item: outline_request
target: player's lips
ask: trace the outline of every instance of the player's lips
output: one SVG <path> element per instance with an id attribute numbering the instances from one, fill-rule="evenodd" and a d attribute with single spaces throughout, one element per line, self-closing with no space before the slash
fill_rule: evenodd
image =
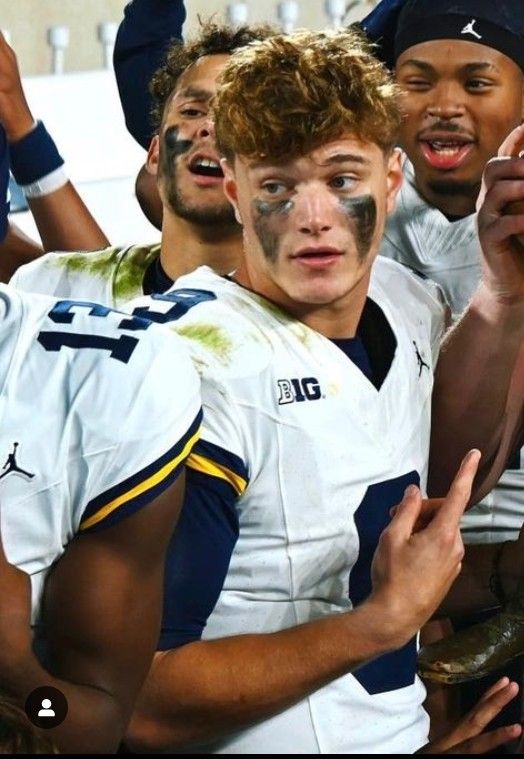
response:
<path id="1" fill-rule="evenodd" d="M 200 186 L 208 186 L 221 185 L 224 175 L 220 164 L 219 159 L 216 155 L 207 154 L 198 152 L 194 154 L 190 159 L 188 165 L 188 170 L 193 176 L 196 183 Z"/>
<path id="2" fill-rule="evenodd" d="M 327 268 L 336 262 L 343 255 L 342 251 L 333 247 L 323 246 L 315 247 L 311 246 L 298 250 L 289 257 L 301 265 L 311 268 Z"/>
<path id="3" fill-rule="evenodd" d="M 428 164 L 434 168 L 446 171 L 453 170 L 462 164 L 474 149 L 475 142 L 468 136 L 461 134 L 445 132 L 427 132 L 420 135 L 418 139 L 422 154 Z"/>

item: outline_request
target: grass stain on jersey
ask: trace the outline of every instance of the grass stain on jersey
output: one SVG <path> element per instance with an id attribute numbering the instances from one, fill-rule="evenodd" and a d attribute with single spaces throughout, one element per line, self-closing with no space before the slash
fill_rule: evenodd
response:
<path id="1" fill-rule="evenodd" d="M 109 282 L 113 281 L 113 295 L 115 302 L 123 303 L 130 298 L 142 294 L 142 284 L 145 271 L 150 263 L 160 255 L 160 244 L 149 246 L 133 246 L 129 248 L 111 247 L 99 251 L 89 252 L 80 252 L 59 254 L 55 260 L 57 265 L 73 272 L 83 273 L 91 277 L 96 277 Z"/>
<path id="2" fill-rule="evenodd" d="M 129 250 L 129 254 L 122 258 L 116 271 L 113 286 L 113 295 L 116 302 L 122 302 L 143 294 L 143 282 L 146 271 L 150 264 L 160 256 L 160 244 L 151 246 L 135 246 Z"/>
<path id="3" fill-rule="evenodd" d="M 56 259 L 57 265 L 72 271 L 84 272 L 93 276 L 97 276 L 106 279 L 109 272 L 116 266 L 118 259 L 118 253 L 119 249 L 112 247 L 100 251 L 90 252 L 80 252 L 59 254 Z"/>
<path id="4" fill-rule="evenodd" d="M 177 335 L 198 342 L 211 352 L 215 354 L 220 361 L 225 364 L 230 363 L 233 346 L 232 342 L 223 329 L 211 324 L 200 323 L 177 327 L 176 328 Z"/>
<path id="5" fill-rule="evenodd" d="M 298 341 L 308 350 L 312 350 L 312 330 L 306 325 L 304 325 L 299 322 L 291 326 Z"/>
<path id="6" fill-rule="evenodd" d="M 339 385 L 335 383 L 329 383 L 327 387 L 326 394 L 329 397 L 333 397 L 339 395 L 340 391 L 340 385 Z"/>
<path id="7" fill-rule="evenodd" d="M 280 322 L 288 326 L 292 329 L 298 341 L 300 342 L 308 349 L 312 349 L 312 337 L 313 333 L 311 329 L 299 321 L 293 316 L 287 312 L 279 305 L 257 293 L 253 293 L 261 307 L 276 318 Z M 268 338 L 266 334 L 258 328 L 249 336 L 256 342 L 272 342 Z M 242 309 L 243 305 L 240 303 L 238 308 Z M 245 310 L 251 310 L 250 306 Z"/>
<path id="8" fill-rule="evenodd" d="M 276 303 L 253 291 L 252 295 L 257 301 L 260 306 L 266 311 L 272 314 L 281 321 L 286 323 L 295 321 L 293 317 L 289 314 L 280 306 Z M 246 306 L 246 310 L 251 311 L 251 305 Z M 243 304 L 239 303 L 239 308 L 243 308 Z"/>

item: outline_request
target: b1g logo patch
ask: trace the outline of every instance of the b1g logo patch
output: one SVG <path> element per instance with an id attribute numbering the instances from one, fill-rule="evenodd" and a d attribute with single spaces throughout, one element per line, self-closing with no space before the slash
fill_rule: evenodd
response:
<path id="1" fill-rule="evenodd" d="M 278 398 L 278 404 L 282 405 L 296 402 L 313 401 L 318 400 L 323 397 L 319 383 L 317 379 L 313 377 L 301 378 L 283 379 L 277 380 L 279 397 Z"/>

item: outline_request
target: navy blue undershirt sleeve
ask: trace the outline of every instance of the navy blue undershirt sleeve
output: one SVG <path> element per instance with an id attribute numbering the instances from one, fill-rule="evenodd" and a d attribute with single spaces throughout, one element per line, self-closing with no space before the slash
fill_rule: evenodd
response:
<path id="1" fill-rule="evenodd" d="M 182 27 L 186 17 L 186 12 L 183 0 L 131 0 L 124 9 L 124 18 L 120 24 L 115 43 L 113 62 L 115 74 L 126 124 L 129 132 L 142 147 L 148 148 L 152 134 L 150 118 L 152 99 L 148 89 L 150 80 L 155 72 L 163 62 L 167 48 L 173 40 L 182 38 Z"/>
<path id="2" fill-rule="evenodd" d="M 179 522 L 169 545 L 165 572 L 163 621 L 158 650 L 164 650 L 174 648 L 200 639 L 207 620 L 215 605 L 223 586 L 234 547 L 238 537 L 239 527 L 236 506 L 237 495 L 234 489 L 224 480 L 206 475 L 188 468 L 186 472 L 186 495 Z"/>

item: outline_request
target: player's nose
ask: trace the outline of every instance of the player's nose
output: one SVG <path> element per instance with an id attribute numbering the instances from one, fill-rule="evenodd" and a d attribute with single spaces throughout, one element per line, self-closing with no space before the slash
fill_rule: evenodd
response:
<path id="1" fill-rule="evenodd" d="M 300 191 L 296 201 L 296 220 L 299 230 L 305 234 L 316 235 L 330 230 L 333 226 L 334 214 L 333 202 L 331 197 L 320 188 L 316 186 L 311 186 Z"/>
<path id="2" fill-rule="evenodd" d="M 203 118 L 198 128 L 197 132 L 197 136 L 201 139 L 207 138 L 214 139 L 215 136 L 214 123 L 213 119 L 209 116 Z"/>

